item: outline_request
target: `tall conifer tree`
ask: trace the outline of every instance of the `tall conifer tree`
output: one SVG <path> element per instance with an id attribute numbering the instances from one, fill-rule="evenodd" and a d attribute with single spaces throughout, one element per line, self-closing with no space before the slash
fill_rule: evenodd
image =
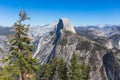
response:
<path id="1" fill-rule="evenodd" d="M 87 72 L 88 74 L 88 69 L 86 65 L 85 64 L 84 62 L 81 66 L 78 62 L 78 58 L 76 54 L 74 53 L 71 59 L 70 64 L 68 68 L 68 73 L 67 80 L 88 80 L 88 75 Z"/>
<path id="2" fill-rule="evenodd" d="M 68 69 L 69 70 L 68 73 L 68 80 L 81 80 L 81 76 L 79 75 L 81 75 L 80 64 L 78 64 L 78 60 L 76 54 L 75 56 L 75 52 L 72 57 L 70 62 L 71 62 Z"/>
<path id="3" fill-rule="evenodd" d="M 7 76 L 9 79 L 12 78 L 11 80 L 27 80 L 32 78 L 32 80 L 36 80 L 35 78 L 36 76 L 35 71 L 38 69 L 37 60 L 32 58 L 32 54 L 33 46 L 31 40 L 32 42 L 32 40 L 28 34 L 29 28 L 29 24 L 27 25 L 22 23 L 26 20 L 31 18 L 27 17 L 27 16 L 26 12 L 22 9 L 20 12 L 19 16 L 19 20 L 14 24 L 15 33 L 14 40 L 13 38 L 10 42 L 11 46 L 9 52 L 10 52 L 9 56 L 7 60 L 7 66 L 5 68 L 5 72 L 6 70 L 8 71 L 8 75 Z"/>
<path id="4" fill-rule="evenodd" d="M 68 71 L 66 62 L 62 59 L 60 59 L 58 63 L 58 70 L 59 80 L 67 80 L 67 71 Z"/>

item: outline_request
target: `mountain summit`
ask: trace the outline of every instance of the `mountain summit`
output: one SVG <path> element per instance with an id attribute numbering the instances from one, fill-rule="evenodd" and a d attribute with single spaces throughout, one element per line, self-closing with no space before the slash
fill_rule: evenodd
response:
<path id="1" fill-rule="evenodd" d="M 70 19 L 65 18 L 61 18 L 60 20 L 59 18 L 58 26 L 56 27 L 62 27 L 64 29 L 62 30 L 69 31 L 76 34 L 76 32 L 74 28 L 74 27 L 69 20 Z"/>
<path id="2" fill-rule="evenodd" d="M 37 58 L 39 60 L 39 64 L 41 65 L 45 63 L 49 63 L 53 57 L 54 58 L 56 56 L 61 59 L 61 58 L 67 63 L 65 64 L 70 64 L 70 61 L 73 54 L 74 52 L 78 57 L 80 65 L 81 64 L 85 63 L 89 69 L 88 76 L 90 80 L 120 80 L 120 50 L 119 46 L 120 40 L 120 26 L 108 26 L 101 28 L 98 26 L 78 27 L 74 28 L 68 19 L 62 18 L 63 19 L 59 19 L 58 23 L 51 25 L 46 25 L 43 27 L 34 27 L 30 28 L 30 33 L 34 40 L 34 47 L 35 47 L 34 51 L 33 58 Z M 0 28 L 0 30 L 2 34 L 0 34 L 0 54 L 1 52 L 0 59 L 9 55 L 7 53 L 10 45 L 8 44 L 9 36 L 14 32 L 10 32 L 14 30 L 11 28 Z M 104 35 L 99 35 L 97 34 L 102 34 L 100 33 L 104 33 Z M 5 34 L 4 35 L 2 31 L 4 31 Z M 5 38 L 5 39 L 2 38 L 6 37 Z"/>

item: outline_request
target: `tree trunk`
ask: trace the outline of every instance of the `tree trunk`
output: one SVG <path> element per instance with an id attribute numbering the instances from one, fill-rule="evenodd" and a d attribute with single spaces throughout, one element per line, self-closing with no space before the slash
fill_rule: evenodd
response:
<path id="1" fill-rule="evenodd" d="M 26 80 L 25 75 L 24 77 L 24 72 L 23 72 L 20 70 L 19 80 Z"/>
<path id="2" fill-rule="evenodd" d="M 59 76 L 57 70 L 58 69 L 56 69 L 53 76 L 53 80 L 59 80 Z"/>
<path id="3" fill-rule="evenodd" d="M 22 72 L 20 70 L 19 80 L 22 80 Z"/>

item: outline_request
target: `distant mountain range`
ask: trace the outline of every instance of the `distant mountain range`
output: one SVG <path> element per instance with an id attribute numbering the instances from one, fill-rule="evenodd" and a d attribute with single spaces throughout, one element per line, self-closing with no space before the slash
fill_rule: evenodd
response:
<path id="1" fill-rule="evenodd" d="M 44 26 L 36 26 L 30 27 L 30 31 L 29 34 L 33 39 L 34 49 L 33 56 L 34 58 L 38 58 L 40 64 L 47 63 L 55 56 L 59 57 L 57 58 L 63 58 L 69 65 L 69 62 L 73 53 L 74 53 L 77 55 L 78 55 L 80 65 L 83 62 L 85 62 L 89 68 L 89 74 L 90 80 L 120 80 L 120 26 L 118 25 L 107 25 L 87 26 L 79 26 L 73 27 L 73 26 L 68 19 L 64 18 L 61 18 L 58 23 L 49 24 Z M 2 27 L 1 25 L 0 30 L 0 59 L 1 59 L 8 56 L 8 52 L 10 44 L 9 45 L 9 41 L 12 37 L 13 39 L 14 29 L 11 27 Z"/>

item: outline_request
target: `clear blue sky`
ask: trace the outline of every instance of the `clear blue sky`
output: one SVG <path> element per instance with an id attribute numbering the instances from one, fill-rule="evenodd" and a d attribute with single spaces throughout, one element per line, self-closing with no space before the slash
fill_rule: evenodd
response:
<path id="1" fill-rule="evenodd" d="M 12 26 L 14 22 L 18 19 L 18 14 L 21 8 L 21 7 L 25 7 L 24 8 L 28 14 L 29 17 L 31 17 L 31 21 L 29 23 L 32 25 L 43 25 L 47 24 L 52 23 L 59 20 L 59 18 L 69 18 L 73 25 L 77 26 L 78 25 L 88 25 L 105 24 L 120 24 L 120 0 L 0 0 L 0 25 L 11 26 Z"/>

